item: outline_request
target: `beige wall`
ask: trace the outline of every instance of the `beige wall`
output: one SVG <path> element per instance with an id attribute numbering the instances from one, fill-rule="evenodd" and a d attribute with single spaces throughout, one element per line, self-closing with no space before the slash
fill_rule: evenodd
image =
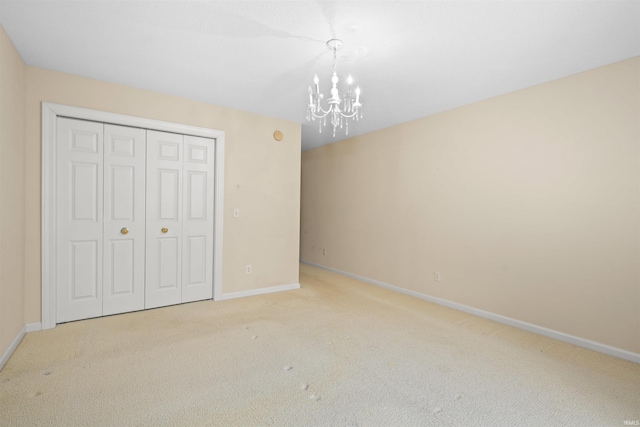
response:
<path id="1" fill-rule="evenodd" d="M 1 25 L 0 28 L 0 356 L 4 353 L 24 325 L 24 295 L 23 291 L 24 245 L 24 163 L 25 155 L 24 142 L 25 120 L 25 65 Z"/>
<path id="2" fill-rule="evenodd" d="M 302 153 L 301 259 L 309 261 L 640 354 L 640 282 L 639 277 L 640 191 L 640 58 L 635 58 Z M 442 272 L 442 282 L 434 282 L 435 270 Z"/>
<path id="3" fill-rule="evenodd" d="M 26 322 L 38 322 L 41 318 L 40 242 L 41 180 L 41 101 L 50 102 L 221 130 L 225 132 L 225 191 L 223 275 L 223 293 L 243 291 L 298 282 L 299 236 L 299 203 L 301 131 L 300 124 L 166 95 L 27 66 L 26 77 L 26 261 L 25 276 Z M 272 136 L 276 128 L 284 132 L 284 139 L 277 143 Z M 233 207 L 240 207 L 241 218 L 233 218 Z M 245 274 L 245 264 L 252 264 L 253 274 Z"/>

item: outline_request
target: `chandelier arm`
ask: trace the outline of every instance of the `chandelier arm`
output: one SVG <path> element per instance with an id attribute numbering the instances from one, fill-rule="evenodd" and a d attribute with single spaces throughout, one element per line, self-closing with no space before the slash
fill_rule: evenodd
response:
<path id="1" fill-rule="evenodd" d="M 332 111 L 332 109 L 325 110 L 321 107 L 323 106 L 318 105 L 317 107 L 319 111 L 321 111 L 322 114 L 318 114 L 312 109 L 310 109 L 311 114 L 315 117 L 318 118 L 323 118 L 330 114 Z"/>
<path id="2" fill-rule="evenodd" d="M 320 119 L 326 118 L 329 113 L 324 113 L 326 114 L 319 115 L 314 112 L 311 112 L 312 117 Z"/>
<path id="3" fill-rule="evenodd" d="M 352 118 L 357 116 L 360 111 L 359 108 L 352 113 L 350 114 L 346 114 L 342 112 L 340 112 L 340 115 L 345 118 Z"/>
<path id="4" fill-rule="evenodd" d="M 312 109 L 308 109 L 311 114 L 311 115 L 317 118 L 323 118 L 329 115 L 330 114 L 334 114 L 334 110 L 333 108 L 329 108 L 328 110 L 323 109 L 322 106 L 318 105 L 318 111 L 319 109 L 322 113 L 323 114 L 318 114 Z M 357 109 L 352 112 L 354 113 L 348 114 L 343 113 L 345 112 L 339 111 L 337 113 L 338 115 L 345 118 L 351 118 L 355 117 L 360 113 L 360 109 L 358 107 Z"/>

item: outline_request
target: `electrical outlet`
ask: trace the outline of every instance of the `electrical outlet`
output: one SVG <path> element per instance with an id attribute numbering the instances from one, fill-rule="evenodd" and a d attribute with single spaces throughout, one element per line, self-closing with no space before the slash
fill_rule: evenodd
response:
<path id="1" fill-rule="evenodd" d="M 246 274 L 251 274 L 252 272 L 252 266 L 250 265 L 246 265 L 245 270 Z"/>
<path id="2" fill-rule="evenodd" d="M 434 279 L 436 282 L 440 282 L 441 280 L 441 273 L 437 271 L 434 271 Z"/>
<path id="3" fill-rule="evenodd" d="M 240 209 L 238 208 L 234 208 L 233 212 L 233 216 L 236 218 L 239 218 L 240 214 Z"/>
<path id="4" fill-rule="evenodd" d="M 324 247 L 322 250 L 322 255 L 325 256 L 326 256 L 327 252 L 327 251 Z"/>

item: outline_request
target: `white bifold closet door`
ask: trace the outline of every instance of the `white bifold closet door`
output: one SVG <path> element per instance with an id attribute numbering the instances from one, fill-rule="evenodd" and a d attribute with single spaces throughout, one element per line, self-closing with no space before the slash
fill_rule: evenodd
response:
<path id="1" fill-rule="evenodd" d="M 213 186 L 214 162 L 213 144 L 210 139 L 188 136 L 156 131 L 147 131 L 147 203 L 146 240 L 146 308 L 150 308 L 212 298 L 214 206 L 213 202 L 214 190 Z"/>
<path id="2" fill-rule="evenodd" d="M 57 120 L 57 259 L 57 322 L 62 322 L 144 309 L 145 210 L 145 130 L 63 118 Z"/>
<path id="3" fill-rule="evenodd" d="M 182 283 L 182 302 L 188 302 L 213 298 L 213 291 L 214 193 L 214 145 L 211 139 L 185 135 L 184 140 L 183 187 L 183 208 Z"/>
<path id="4" fill-rule="evenodd" d="M 145 165 L 146 131 L 142 129 L 105 124 L 104 155 L 104 216 L 103 315 L 108 315 L 144 309 L 145 281 Z"/>
<path id="5" fill-rule="evenodd" d="M 102 272 L 103 236 L 103 124 L 59 118 L 57 124 L 56 167 L 56 276 L 57 292 L 56 323 L 99 316 L 102 316 L 102 300 L 103 276 Z"/>
<path id="6" fill-rule="evenodd" d="M 214 141 L 209 139 L 58 117 L 56 143 L 56 323 L 212 298 L 213 290 L 214 169 Z"/>

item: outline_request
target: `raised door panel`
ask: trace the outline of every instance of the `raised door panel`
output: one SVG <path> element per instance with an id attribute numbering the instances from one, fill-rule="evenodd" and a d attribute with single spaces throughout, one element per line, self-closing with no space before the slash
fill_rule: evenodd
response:
<path id="1" fill-rule="evenodd" d="M 182 257 L 183 261 L 182 282 L 182 302 L 187 302 L 213 298 L 213 241 L 214 219 L 214 145 L 215 141 L 211 139 L 191 136 L 184 136 L 184 173 L 183 186 L 184 202 L 182 207 L 183 213 L 183 238 Z"/>
<path id="2" fill-rule="evenodd" d="M 103 286 L 102 267 L 103 243 L 103 124 L 64 118 L 58 118 L 56 122 L 56 237 L 55 272 L 56 294 L 56 323 L 102 316 L 102 292 Z"/>
<path id="3" fill-rule="evenodd" d="M 104 259 L 103 314 L 108 315 L 144 309 L 145 277 L 145 208 L 145 196 L 146 130 L 137 128 L 109 125 L 105 125 L 104 152 Z"/>
<path id="4" fill-rule="evenodd" d="M 154 131 L 147 131 L 147 164 L 146 225 L 146 276 L 145 309 L 180 303 L 182 299 L 182 244 L 183 158 L 183 135 Z"/>

